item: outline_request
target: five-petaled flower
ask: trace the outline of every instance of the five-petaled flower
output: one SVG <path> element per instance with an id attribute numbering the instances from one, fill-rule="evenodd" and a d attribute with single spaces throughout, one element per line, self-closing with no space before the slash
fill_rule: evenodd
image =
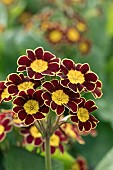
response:
<path id="1" fill-rule="evenodd" d="M 97 75 L 93 72 L 90 69 L 89 65 L 87 63 L 83 64 L 76 64 L 70 59 L 64 59 L 62 62 L 61 67 L 61 71 L 57 74 L 62 78 L 61 80 L 61 84 L 65 87 L 69 86 L 68 87 L 73 91 L 76 92 L 78 89 L 81 93 L 82 90 L 87 90 L 89 92 L 94 91 L 95 87 L 96 87 L 96 83 L 98 79 Z"/>
<path id="2" fill-rule="evenodd" d="M 38 80 L 43 78 L 46 75 L 54 76 L 59 70 L 60 59 L 59 58 L 55 58 L 57 57 L 51 53 L 47 51 L 44 51 L 42 47 L 40 47 L 34 50 L 35 51 L 29 50 L 27 50 L 27 54 L 26 56 L 24 55 L 25 56 L 20 56 L 18 60 L 18 66 L 19 64 L 18 70 L 19 72 L 26 71 L 27 71 L 27 73 L 30 78 Z"/>
<path id="3" fill-rule="evenodd" d="M 27 144 L 32 144 L 34 146 L 38 146 L 38 147 L 42 145 L 43 143 L 43 139 L 41 134 L 36 127 L 37 126 L 32 125 L 28 127 L 25 127 L 21 128 L 20 132 L 24 137 L 24 142 L 25 146 Z"/>
<path id="4" fill-rule="evenodd" d="M 63 143 L 64 144 L 68 143 L 67 142 L 67 138 L 59 128 L 58 130 L 56 130 L 52 136 L 50 138 L 50 144 L 51 150 L 51 154 L 54 154 L 57 148 L 58 149 L 59 149 L 62 154 L 64 151 Z M 43 141 L 43 144 L 42 149 L 45 151 L 44 145 L 45 147 L 45 141 Z"/>
<path id="5" fill-rule="evenodd" d="M 40 119 L 38 120 L 45 118 L 45 114 L 46 114 L 49 112 L 49 108 L 45 105 L 44 106 L 44 102 L 41 96 L 43 91 L 41 90 L 28 89 L 25 93 L 25 91 L 21 91 L 18 95 L 19 96 L 15 98 L 13 102 L 14 105 L 13 110 L 16 114 L 17 113 L 20 120 L 25 121 L 23 122 L 27 125 L 31 125 L 30 124 L 34 123 L 35 120 Z"/>
<path id="6" fill-rule="evenodd" d="M 51 80 L 53 81 L 43 83 L 43 87 L 46 91 L 42 94 L 43 100 L 44 98 L 45 105 L 46 105 L 56 112 L 59 115 L 63 114 L 64 110 L 65 112 L 65 107 L 66 107 L 72 111 L 73 112 L 77 112 L 78 107 L 78 103 L 80 103 L 81 102 L 80 95 L 79 93 L 75 93 L 70 90 L 71 89 L 66 88 L 61 85 L 59 80 L 53 79 L 55 80 Z"/>
<path id="7" fill-rule="evenodd" d="M 5 138 L 7 133 L 11 131 L 12 129 L 12 120 L 11 116 L 7 115 L 7 113 L 3 112 L 5 113 L 0 113 L 0 142 L 2 142 Z"/>
<path id="8" fill-rule="evenodd" d="M 28 79 L 30 78 L 28 77 L 23 75 L 22 73 L 18 75 L 19 74 L 14 73 L 12 74 L 10 74 L 7 78 L 7 80 L 5 84 L 6 84 L 8 91 L 9 94 L 13 95 L 17 95 L 18 93 L 18 92 L 27 90 L 33 88 L 35 89 L 36 88 L 40 86 L 41 85 L 41 81 L 39 80 Z"/>
<path id="9" fill-rule="evenodd" d="M 1 81 L 0 84 L 0 104 L 3 100 L 6 101 L 10 101 L 12 98 L 10 94 L 8 92 L 7 86 L 5 85 L 5 81 Z"/>
<path id="10" fill-rule="evenodd" d="M 94 129 L 99 121 L 92 115 L 90 113 L 97 109 L 97 106 L 96 106 L 94 101 L 92 100 L 87 100 L 87 101 L 83 98 L 82 97 L 82 102 L 77 106 L 79 107 L 77 113 L 70 112 L 71 116 L 72 114 L 71 118 L 71 121 L 77 123 L 78 127 L 80 131 L 91 131 L 89 130 Z"/>

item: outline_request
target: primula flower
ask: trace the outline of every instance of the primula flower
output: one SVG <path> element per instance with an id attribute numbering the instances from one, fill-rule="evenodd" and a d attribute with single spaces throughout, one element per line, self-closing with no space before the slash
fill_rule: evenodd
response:
<path id="1" fill-rule="evenodd" d="M 14 98 L 13 105 L 14 103 L 13 111 L 18 114 L 19 119 L 22 121 L 24 121 L 25 124 L 28 125 L 32 124 L 35 120 L 40 119 L 46 118 L 45 117 L 45 113 L 46 115 L 49 111 L 49 109 L 45 104 L 44 106 L 44 102 L 41 96 L 42 94 L 42 90 L 39 90 L 29 89 L 25 92 L 26 91 L 22 91 L 18 94 L 18 98 L 17 96 L 15 100 Z"/>
<path id="2" fill-rule="evenodd" d="M 69 42 L 74 43 L 79 42 L 81 38 L 81 36 L 78 30 L 74 27 L 71 27 L 67 29 L 66 32 L 66 38 Z"/>
<path id="3" fill-rule="evenodd" d="M 61 78 L 62 76 L 61 83 L 64 87 L 68 87 L 67 86 L 73 91 L 76 92 L 77 90 L 81 91 L 86 89 L 88 92 L 93 91 L 94 91 L 95 87 L 96 87 L 96 83 L 98 78 L 96 74 L 90 70 L 90 68 L 88 64 L 87 63 L 83 64 L 76 64 L 70 59 L 64 59 L 62 62 L 61 69 L 61 73 L 58 73 L 58 74 Z"/>
<path id="4" fill-rule="evenodd" d="M 77 106 L 79 107 L 77 112 L 76 114 L 72 112 L 69 113 L 73 116 L 71 116 L 71 121 L 77 123 L 78 127 L 80 131 L 91 131 L 89 130 L 94 129 L 99 121 L 92 115 L 90 113 L 97 109 L 97 106 L 96 106 L 94 101 L 90 100 L 87 100 L 87 101 L 83 98 L 82 97 L 82 102 Z"/>
<path id="5" fill-rule="evenodd" d="M 35 79 L 39 80 L 40 79 L 41 79 L 46 75 L 54 76 L 59 70 L 59 65 L 60 59 L 56 58 L 53 54 L 47 51 L 44 52 L 43 48 L 41 47 L 38 48 L 33 51 L 31 50 L 27 50 L 27 54 L 26 56 L 24 55 L 25 56 L 20 56 L 18 60 L 18 65 L 19 65 L 18 70 L 19 72 L 26 71 L 27 69 L 28 75 L 29 77 Z"/>
<path id="6" fill-rule="evenodd" d="M 56 44 L 61 42 L 63 38 L 63 31 L 58 27 L 54 28 L 52 28 L 48 30 L 47 34 L 47 38 L 50 42 L 51 43 Z"/>
<path id="7" fill-rule="evenodd" d="M 54 154 L 57 148 L 58 149 L 61 151 L 62 154 L 64 151 L 64 149 L 63 144 L 67 143 L 67 139 L 64 134 L 63 134 L 61 130 L 58 129 L 58 130 L 54 132 L 54 133 L 50 138 L 50 144 L 51 150 L 51 154 Z M 44 146 L 45 141 L 43 144 L 43 150 L 45 151 L 44 147 L 45 145 Z"/>
<path id="8" fill-rule="evenodd" d="M 9 116 L 4 112 L 5 113 L 0 113 L 0 142 L 2 142 L 5 138 L 7 133 L 11 131 L 12 129 L 12 120 L 10 116 Z"/>
<path id="9" fill-rule="evenodd" d="M 60 86 L 60 81 L 58 80 L 51 80 L 53 81 L 43 83 L 43 88 L 47 91 L 43 93 L 42 96 L 44 100 L 45 104 L 46 105 L 56 112 L 59 115 L 63 114 L 64 110 L 65 112 L 65 107 L 66 107 L 72 111 L 72 112 L 76 112 L 78 107 L 77 105 L 81 102 L 80 95 L 79 93 L 74 93 L 67 88 L 64 88 L 61 84 Z"/>
<path id="10" fill-rule="evenodd" d="M 87 26 L 85 22 L 86 21 L 81 20 L 77 20 L 76 27 L 78 30 L 78 31 L 83 33 L 84 32 L 87 30 Z"/>
<path id="11" fill-rule="evenodd" d="M 80 52 L 80 53 L 84 55 L 89 53 L 89 52 L 91 48 L 91 42 L 88 40 L 82 40 L 78 45 L 78 49 Z"/>
<path id="12" fill-rule="evenodd" d="M 32 126 L 21 128 L 21 130 L 20 131 L 23 136 L 24 136 L 24 144 L 31 144 L 35 146 L 41 146 L 43 143 L 43 139 L 41 134 L 38 130 L 34 125 L 30 125 Z"/>
<path id="13" fill-rule="evenodd" d="M 78 141 L 80 144 L 84 144 L 86 142 L 82 139 L 79 129 L 78 131 L 78 126 L 76 124 L 72 124 L 66 123 L 62 125 L 61 128 L 62 129 L 64 133 L 67 137 L 68 138 Z"/>
<path id="14" fill-rule="evenodd" d="M 18 92 L 27 90 L 31 88 L 36 88 L 40 86 L 41 85 L 41 81 L 39 80 L 37 80 L 29 79 L 29 77 L 22 75 L 24 74 L 19 74 L 19 75 L 15 73 L 11 74 L 10 74 L 7 79 L 7 82 L 5 83 L 8 89 L 8 93 L 12 95 L 17 95 L 18 93 Z"/>
<path id="15" fill-rule="evenodd" d="M 78 156 L 76 160 L 75 161 L 72 166 L 72 170 L 88 170 L 87 162 L 85 158 L 81 156 Z"/>
<path id="16" fill-rule="evenodd" d="M 3 100 L 6 101 L 10 101 L 12 98 L 8 92 L 8 90 L 5 84 L 5 81 L 1 81 L 3 82 L 0 82 L 0 104 Z"/>

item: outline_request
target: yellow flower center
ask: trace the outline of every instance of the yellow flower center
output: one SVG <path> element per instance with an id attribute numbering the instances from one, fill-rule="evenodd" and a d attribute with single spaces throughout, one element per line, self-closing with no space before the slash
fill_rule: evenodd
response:
<path id="1" fill-rule="evenodd" d="M 56 91 L 52 93 L 52 99 L 56 104 L 60 105 L 67 104 L 69 100 L 69 96 L 62 91 L 64 90 L 56 90 Z"/>
<path id="2" fill-rule="evenodd" d="M 80 71 L 72 70 L 70 70 L 67 75 L 69 80 L 72 84 L 75 84 L 80 83 L 81 84 L 85 81 L 84 76 Z"/>
<path id="3" fill-rule="evenodd" d="M 14 0 L 2 0 L 2 2 L 6 5 L 10 5 Z"/>
<path id="4" fill-rule="evenodd" d="M 69 40 L 75 42 L 79 40 L 80 39 L 80 35 L 78 31 L 74 28 L 70 28 L 67 33 L 67 36 Z"/>
<path id="5" fill-rule="evenodd" d="M 86 53 L 88 49 L 88 45 L 85 43 L 81 43 L 79 46 L 79 50 L 84 53 L 85 51 Z"/>
<path id="6" fill-rule="evenodd" d="M 0 125 L 0 136 L 4 131 L 5 130 L 3 125 Z"/>
<path id="7" fill-rule="evenodd" d="M 33 100 L 29 100 L 23 105 L 25 106 L 23 106 L 27 114 L 36 114 L 34 113 L 38 112 L 39 108 L 39 105 L 37 101 Z"/>
<path id="8" fill-rule="evenodd" d="M 59 145 L 60 140 L 58 136 L 54 134 L 53 134 L 50 139 L 50 146 L 58 147 Z"/>
<path id="9" fill-rule="evenodd" d="M 40 59 L 38 60 L 37 58 L 36 60 L 32 62 L 30 66 L 32 69 L 34 71 L 38 73 L 40 73 L 48 69 L 48 63 L 47 62 Z"/>
<path id="10" fill-rule="evenodd" d="M 75 139 L 76 137 L 76 135 L 72 128 L 71 124 L 67 124 L 65 129 L 65 133 L 70 136 L 70 137 Z"/>
<path id="11" fill-rule="evenodd" d="M 77 162 L 76 160 L 72 167 L 72 170 L 80 170 L 80 167 L 78 163 Z"/>
<path id="12" fill-rule="evenodd" d="M 20 91 L 24 91 L 30 89 L 28 88 L 33 88 L 34 84 L 33 82 L 24 82 L 18 85 L 18 90 Z"/>
<path id="13" fill-rule="evenodd" d="M 49 33 L 49 38 L 52 42 L 56 43 L 60 41 L 62 38 L 62 33 L 58 30 L 54 30 Z"/>
<path id="14" fill-rule="evenodd" d="M 78 22 L 76 26 L 79 31 L 84 32 L 86 29 L 86 25 L 84 23 L 80 22 Z"/>
<path id="15" fill-rule="evenodd" d="M 89 118 L 89 113 L 87 109 L 83 108 L 79 108 L 78 112 L 77 113 L 78 119 L 82 122 L 86 122 Z"/>
<path id="16" fill-rule="evenodd" d="M 1 96 L 2 100 L 9 97 L 10 96 L 8 92 L 7 88 L 5 88 L 4 91 L 3 91 Z"/>
<path id="17" fill-rule="evenodd" d="M 41 134 L 35 126 L 32 126 L 30 129 L 30 131 L 31 135 L 35 138 L 41 137 Z"/>

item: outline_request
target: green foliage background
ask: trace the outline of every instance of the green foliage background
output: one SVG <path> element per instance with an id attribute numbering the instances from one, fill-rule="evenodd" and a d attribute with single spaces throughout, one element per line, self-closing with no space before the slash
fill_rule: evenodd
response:
<path id="1" fill-rule="evenodd" d="M 0 33 L 0 81 L 4 80 L 9 73 L 16 72 L 17 67 L 16 62 L 20 55 L 25 54 L 26 48 L 33 49 L 39 46 L 41 46 L 46 50 L 53 52 L 57 56 L 63 58 L 72 58 L 75 62 L 84 63 L 86 62 L 90 64 L 92 70 L 98 74 L 103 83 L 103 91 L 104 95 L 101 99 L 97 99 L 96 102 L 99 108 L 95 114 L 101 122 L 98 125 L 97 130 L 98 134 L 96 138 L 92 138 L 91 136 L 85 137 L 86 145 L 81 145 L 77 143 L 70 146 L 68 146 L 68 151 L 74 158 L 79 154 L 83 155 L 87 159 L 90 169 L 101 170 L 113 170 L 113 164 L 111 159 L 113 158 L 113 93 L 113 4 L 112 0 L 89 0 L 83 5 L 79 5 L 79 7 L 73 6 L 74 10 L 79 12 L 86 20 L 88 24 L 88 36 L 92 42 L 92 48 L 90 53 L 86 56 L 82 56 L 78 53 L 77 48 L 69 46 L 67 47 L 63 46 L 62 50 L 58 50 L 55 46 L 48 43 L 40 32 L 33 30 L 29 32 L 25 32 L 22 26 L 18 25 L 17 20 L 18 16 L 26 9 L 33 13 L 40 12 L 42 8 L 58 8 L 58 13 L 55 18 L 56 20 L 60 17 L 64 17 L 61 12 L 62 5 L 61 1 L 57 0 L 57 4 L 48 4 L 46 0 L 40 1 L 42 0 L 19 0 L 14 8 L 10 9 L 9 14 L 7 11 L 7 7 L 0 3 L 0 24 L 6 25 L 6 30 Z M 27 151 L 12 146 L 9 153 L 8 151 L 4 157 L 2 152 L 0 152 L 0 169 L 3 170 L 36 170 L 34 169 L 44 170 L 43 157 L 36 155 L 32 155 Z M 63 167 L 67 161 L 70 165 L 74 160 L 65 155 L 63 156 L 59 156 L 59 152 L 53 159 L 57 158 L 60 162 L 53 161 L 54 166 L 53 170 L 70 170 Z M 10 105 L 3 103 L 0 108 L 10 108 Z M 97 8 L 100 12 L 100 16 L 96 15 Z M 93 97 L 89 95 L 90 99 Z M 107 154 L 108 150 L 110 152 Z"/>

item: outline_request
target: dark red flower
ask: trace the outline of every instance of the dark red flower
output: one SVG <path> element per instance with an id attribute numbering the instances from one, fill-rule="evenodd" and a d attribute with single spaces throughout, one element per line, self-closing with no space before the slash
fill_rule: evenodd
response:
<path id="1" fill-rule="evenodd" d="M 61 151 L 62 154 L 64 151 L 64 149 L 63 144 L 67 143 L 67 139 L 61 130 L 58 129 L 58 130 L 54 132 L 54 133 L 50 138 L 50 144 L 51 150 L 51 154 L 54 154 L 57 148 L 58 149 Z M 43 147 L 42 148 L 44 152 L 45 150 L 44 145 L 45 147 L 45 141 L 43 141 Z"/>
<path id="2" fill-rule="evenodd" d="M 76 105 L 81 102 L 80 95 L 79 93 L 74 93 L 70 90 L 69 89 L 64 87 L 61 85 L 59 80 L 51 80 L 53 81 L 43 83 L 43 88 L 47 91 L 43 93 L 42 96 L 44 100 L 45 104 L 46 105 L 56 112 L 59 115 L 63 114 L 64 110 L 65 112 L 65 107 L 66 107 L 72 111 L 73 112 L 77 112 L 78 106 Z"/>
<path id="3" fill-rule="evenodd" d="M 29 90 L 25 91 L 21 91 L 13 102 L 14 105 L 13 110 L 16 114 L 17 113 L 20 120 L 24 121 L 25 124 L 28 125 L 32 124 L 36 119 L 41 119 L 45 118 L 45 113 L 46 115 L 49 111 L 49 109 L 45 104 L 44 106 L 44 102 L 41 96 L 42 94 L 42 90 L 27 89 Z"/>
<path id="4" fill-rule="evenodd" d="M 37 80 L 41 79 L 46 75 L 54 76 L 59 70 L 60 59 L 59 58 L 55 58 L 57 57 L 51 53 L 47 51 L 44 51 L 42 47 L 40 47 L 34 50 L 35 51 L 29 50 L 27 50 L 27 55 L 21 56 L 19 57 L 18 62 L 19 68 L 18 66 L 18 71 L 20 72 L 28 70 L 27 71 L 28 75 L 30 78 L 37 79 Z"/>
<path id="5" fill-rule="evenodd" d="M 12 120 L 10 116 L 9 116 L 4 112 L 5 113 L 0 113 L 0 142 L 2 142 L 5 138 L 7 133 L 11 131 L 12 129 Z"/>
<path id="6" fill-rule="evenodd" d="M 34 125 L 30 125 L 32 126 L 20 128 L 22 129 L 20 131 L 21 133 L 24 137 L 24 144 L 33 144 L 34 146 L 38 146 L 38 147 L 42 145 L 43 141 L 42 135 L 41 134 L 38 130 Z"/>
<path id="7" fill-rule="evenodd" d="M 70 112 L 71 116 L 72 114 L 71 119 L 71 121 L 77 123 L 78 127 L 80 131 L 90 131 L 90 130 L 95 128 L 97 125 L 97 124 L 99 121 L 92 115 L 90 113 L 97 109 L 97 106 L 96 106 L 94 101 L 90 100 L 87 100 L 87 101 L 83 98 L 82 97 L 82 102 L 78 105 L 79 109 L 78 109 L 77 113 Z"/>
<path id="8" fill-rule="evenodd" d="M 0 84 L 0 104 L 3 100 L 6 101 L 10 101 L 12 98 L 8 92 L 8 90 L 5 84 L 5 81 L 1 81 Z"/>
<path id="9" fill-rule="evenodd" d="M 39 80 L 28 79 L 30 78 L 28 77 L 23 75 L 22 73 L 18 75 L 19 74 L 14 73 L 12 74 L 10 74 L 7 78 L 7 80 L 6 85 L 8 89 L 8 93 L 12 95 L 17 95 L 18 93 L 18 92 L 27 90 L 32 88 L 36 88 L 40 86 L 41 85 L 41 81 Z"/>
<path id="10" fill-rule="evenodd" d="M 62 78 L 61 83 L 64 87 L 68 87 L 67 86 L 73 91 L 76 92 L 77 90 L 81 91 L 83 90 L 87 90 L 89 92 L 94 91 L 95 87 L 96 87 L 96 83 L 98 79 L 97 75 L 93 72 L 90 69 L 89 65 L 87 63 L 83 64 L 76 64 L 70 59 L 64 59 L 62 62 L 61 68 L 61 72 L 57 74 Z"/>

